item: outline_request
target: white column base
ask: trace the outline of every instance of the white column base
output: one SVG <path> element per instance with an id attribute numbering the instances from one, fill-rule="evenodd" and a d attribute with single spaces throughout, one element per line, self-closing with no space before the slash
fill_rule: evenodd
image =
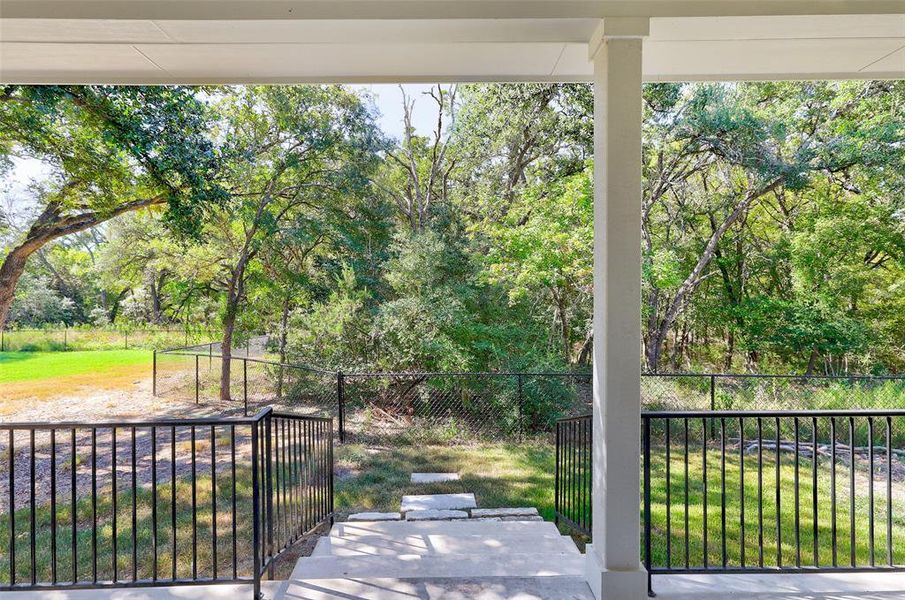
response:
<path id="1" fill-rule="evenodd" d="M 647 600 L 648 584 L 648 573 L 639 561 L 637 570 L 609 570 L 604 567 L 597 552 L 593 549 L 593 544 L 588 544 L 586 548 L 586 580 L 594 595 L 597 600 Z"/>

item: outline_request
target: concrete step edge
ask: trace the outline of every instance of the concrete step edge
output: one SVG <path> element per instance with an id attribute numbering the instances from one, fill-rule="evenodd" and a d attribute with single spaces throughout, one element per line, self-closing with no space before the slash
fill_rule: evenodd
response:
<path id="1" fill-rule="evenodd" d="M 585 563 L 583 555 L 570 552 L 547 552 L 538 554 L 528 553 L 503 554 L 488 561 L 486 555 L 413 555 L 341 557 L 331 556 L 302 558 L 298 562 L 290 579 L 330 579 L 340 577 L 384 577 L 400 579 L 439 578 L 580 576 L 584 573 Z"/>

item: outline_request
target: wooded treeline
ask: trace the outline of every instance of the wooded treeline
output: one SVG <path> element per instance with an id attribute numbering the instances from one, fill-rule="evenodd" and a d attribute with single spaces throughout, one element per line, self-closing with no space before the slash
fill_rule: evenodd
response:
<path id="1" fill-rule="evenodd" d="M 0 86 L 0 159 L 7 184 L 16 176 L 16 159 L 39 159 L 51 175 L 27 192 L 8 184 L 0 211 L 0 323 L 209 323 L 222 327 L 224 349 L 260 330 L 275 334 L 275 352 L 289 359 L 345 370 L 521 370 L 578 368 L 591 360 L 592 92 L 588 85 L 517 84 L 439 87 L 419 98 L 405 96 L 403 139 L 389 139 L 376 124 L 373 103 L 361 92 L 337 86 L 189 88 L 175 87 Z M 905 370 L 905 82 L 656 84 L 644 88 L 642 360 L 650 371 L 693 370 L 834 373 L 885 373 Z M 435 130 L 417 133 L 412 126 L 413 102 L 435 109 Z"/>

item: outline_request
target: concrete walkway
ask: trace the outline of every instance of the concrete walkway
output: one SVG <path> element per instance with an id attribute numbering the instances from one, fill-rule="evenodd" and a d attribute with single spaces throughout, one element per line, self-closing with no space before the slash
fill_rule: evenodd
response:
<path id="1" fill-rule="evenodd" d="M 264 582 L 262 586 L 267 600 L 594 600 L 582 576 L 558 576 L 554 577 L 522 577 L 422 578 L 417 579 L 352 577 Z M 905 600 L 905 574 L 883 573 L 853 574 L 807 574 L 655 576 L 653 582 L 658 600 L 851 600 Z M 2 592 L 0 596 L 3 600 L 197 600 L 248 599 L 251 594 L 251 585 L 213 585 L 209 586 L 175 586 L 128 590 L 92 590 L 25 592 Z"/>
<path id="2" fill-rule="evenodd" d="M 658 600 L 715 600 L 729 598 L 738 600 L 905 600 L 905 573 L 804 573 L 800 574 L 683 575 L 662 575 L 653 577 L 653 588 Z"/>

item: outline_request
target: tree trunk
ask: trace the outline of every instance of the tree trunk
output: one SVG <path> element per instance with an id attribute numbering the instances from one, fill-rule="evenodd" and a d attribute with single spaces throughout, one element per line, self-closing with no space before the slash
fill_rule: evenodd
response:
<path id="1" fill-rule="evenodd" d="M 157 286 L 155 281 L 153 279 L 150 283 L 150 292 L 152 303 L 152 322 L 156 324 L 160 324 L 161 309 L 161 305 Z"/>
<path id="2" fill-rule="evenodd" d="M 155 324 L 160 324 L 163 320 L 163 309 L 164 303 L 162 290 L 167 279 L 167 271 L 163 270 L 156 279 L 152 278 L 150 284 L 150 291 L 152 299 L 152 319 Z"/>
<path id="3" fill-rule="evenodd" d="M 119 310 L 121 306 L 122 301 L 131 290 L 131 288 L 125 288 L 116 296 L 111 307 L 109 312 L 108 317 L 110 324 L 114 324 L 118 316 Z"/>
<path id="4" fill-rule="evenodd" d="M 649 372 L 653 373 L 657 373 L 663 344 L 659 329 L 656 329 L 649 334 L 646 350 L 646 359 Z"/>
<path id="5" fill-rule="evenodd" d="M 782 183 L 783 179 L 778 177 L 759 188 L 749 191 L 742 200 L 738 202 L 723 222 L 711 234 L 694 267 L 668 303 L 667 308 L 656 330 L 651 333 L 648 348 L 648 363 L 651 370 L 656 371 L 661 351 L 661 346 L 665 343 L 670 329 L 687 304 L 688 299 L 705 277 L 705 271 L 714 257 L 717 245 L 724 234 L 738 219 L 744 216 L 757 199 L 774 190 Z"/>
<path id="6" fill-rule="evenodd" d="M 726 348 L 724 358 L 724 372 L 728 373 L 732 373 L 735 343 L 734 329 L 730 328 L 727 333 Z"/>
<path id="7" fill-rule="evenodd" d="M 28 250 L 27 245 L 23 245 L 15 248 L 7 255 L 0 266 L 0 329 L 4 328 L 15 295 L 15 291 L 18 281 L 25 269 L 28 257 L 32 252 Z"/>
<path id="8" fill-rule="evenodd" d="M 816 361 L 819 356 L 818 352 L 815 347 L 811 352 L 808 362 L 805 375 L 809 376 L 813 375 L 814 370 L 816 366 Z"/>
<path id="9" fill-rule="evenodd" d="M 286 363 L 286 352 L 288 337 L 288 322 L 291 294 L 288 290 L 283 301 L 281 317 L 280 335 L 279 342 L 279 355 L 281 365 Z M 277 387 L 277 398 L 282 400 L 282 394 L 284 383 L 284 371 L 282 365 L 279 369 L 279 373 Z"/>
<path id="10" fill-rule="evenodd" d="M 223 336 L 221 346 L 221 365 L 220 398 L 222 402 L 231 402 L 231 353 L 233 336 L 240 303 L 244 293 L 244 274 L 246 266 L 250 257 L 246 247 L 241 256 L 236 267 L 231 276 L 227 292 L 226 308 L 223 323 Z"/>
<path id="11" fill-rule="evenodd" d="M 221 367 L 220 390 L 220 400 L 224 402 L 231 402 L 231 350 L 238 304 L 238 298 L 233 296 L 231 292 L 227 298 L 227 304 L 223 324 L 223 335 L 221 343 Z"/>

